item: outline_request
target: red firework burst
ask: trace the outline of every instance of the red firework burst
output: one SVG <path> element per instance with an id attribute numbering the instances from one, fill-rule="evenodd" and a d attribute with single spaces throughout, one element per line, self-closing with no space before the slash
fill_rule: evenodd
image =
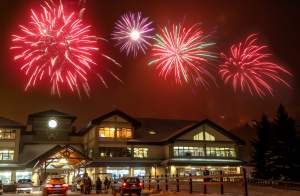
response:
<path id="1" fill-rule="evenodd" d="M 22 60 L 22 65 L 20 69 L 25 72 L 28 79 L 25 90 L 36 85 L 41 80 L 45 78 L 51 82 L 51 94 L 60 94 L 60 87 L 64 82 L 73 91 L 77 90 L 79 96 L 82 87 L 88 96 L 90 89 L 88 82 L 88 73 L 91 73 L 96 63 L 93 59 L 95 52 L 98 51 L 97 43 L 100 38 L 90 35 L 90 26 L 84 25 L 82 20 L 73 12 L 69 14 L 65 13 L 63 5 L 61 2 L 57 5 L 51 1 L 45 2 L 42 6 L 42 12 L 38 13 L 31 9 L 31 20 L 27 27 L 20 25 L 22 35 L 13 35 L 13 45 L 12 49 L 16 50 L 18 54 L 13 58 L 16 60 Z M 106 58 L 113 61 L 114 60 L 103 54 L 102 55 Z"/>
<path id="2" fill-rule="evenodd" d="M 292 75 L 287 69 L 282 66 L 275 63 L 271 61 L 272 54 L 267 52 L 268 46 L 266 45 L 260 45 L 257 40 L 258 39 L 256 34 L 252 34 L 247 37 L 245 41 L 231 46 L 230 50 L 228 55 L 221 53 L 221 55 L 225 61 L 222 65 L 219 66 L 219 73 L 226 84 L 230 83 L 233 87 L 235 91 L 239 90 L 244 91 L 248 90 L 252 95 L 256 94 L 262 97 L 268 94 L 273 95 L 273 88 L 269 81 L 274 81 L 278 83 L 281 83 L 289 87 L 290 87 L 288 83 L 281 76 L 281 74 L 285 74 Z"/>

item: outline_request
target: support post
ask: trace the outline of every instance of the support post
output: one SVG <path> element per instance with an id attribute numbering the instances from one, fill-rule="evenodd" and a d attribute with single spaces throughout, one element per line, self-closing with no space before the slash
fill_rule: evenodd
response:
<path id="1" fill-rule="evenodd" d="M 151 173 L 149 176 L 149 179 L 148 190 L 152 189 L 151 188 Z"/>
<path id="2" fill-rule="evenodd" d="M 244 192 L 244 196 L 248 196 L 248 188 L 247 184 L 246 169 L 244 168 L 242 168 L 243 174 L 243 178 Z"/>
<path id="3" fill-rule="evenodd" d="M 176 176 L 176 191 L 179 192 L 180 191 L 179 188 L 179 177 L 177 173 Z"/>
<path id="4" fill-rule="evenodd" d="M 160 189 L 159 184 L 159 176 L 156 176 L 157 187 L 157 191 L 161 190 Z"/>
<path id="5" fill-rule="evenodd" d="M 168 191 L 168 177 L 166 173 L 165 176 L 165 190 Z"/>
<path id="6" fill-rule="evenodd" d="M 220 194 L 224 195 L 222 194 L 224 194 L 224 189 L 223 176 L 223 171 L 220 171 Z"/>
<path id="7" fill-rule="evenodd" d="M 190 173 L 189 175 L 189 191 L 191 195 L 193 191 L 192 188 L 192 178 Z"/>

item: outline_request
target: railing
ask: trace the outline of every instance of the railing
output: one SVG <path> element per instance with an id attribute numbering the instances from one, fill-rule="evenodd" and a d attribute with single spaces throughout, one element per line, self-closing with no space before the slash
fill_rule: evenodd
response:
<path id="1" fill-rule="evenodd" d="M 191 193 L 196 192 L 202 192 L 203 194 L 207 194 L 210 187 L 214 187 L 212 191 L 217 191 L 221 194 L 224 194 L 224 185 L 229 184 L 240 185 L 243 192 L 244 196 L 248 196 L 248 192 L 246 176 L 245 170 L 243 168 L 243 173 L 239 174 L 225 175 L 221 172 L 217 175 L 197 176 L 191 176 L 193 175 L 185 176 L 180 176 L 176 175 L 168 176 L 170 175 L 152 176 L 145 176 L 140 179 L 144 185 L 144 189 L 155 191 L 163 191 L 180 192 L 182 191 Z"/>
<path id="2" fill-rule="evenodd" d="M 300 190 L 300 182 L 283 181 L 268 179 L 258 179 L 250 178 L 252 179 L 248 179 L 248 183 L 251 184 L 263 186 L 270 186 L 282 189 L 289 189 Z"/>

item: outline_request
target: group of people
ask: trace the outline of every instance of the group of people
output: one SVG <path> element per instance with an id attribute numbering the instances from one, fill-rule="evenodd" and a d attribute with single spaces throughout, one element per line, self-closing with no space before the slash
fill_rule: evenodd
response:
<path id="1" fill-rule="evenodd" d="M 91 192 L 92 186 L 92 181 L 91 179 L 87 174 L 86 172 L 83 177 L 80 180 L 80 189 L 81 193 L 88 194 L 92 193 Z"/>
<path id="2" fill-rule="evenodd" d="M 102 191 L 102 190 L 106 191 L 110 188 L 111 184 L 111 180 L 109 180 L 106 176 L 105 178 L 103 182 L 102 182 L 100 178 L 98 177 L 96 181 L 96 193 L 101 193 Z M 102 183 L 103 184 L 103 190 L 102 188 Z"/>
<path id="3" fill-rule="evenodd" d="M 80 192 L 84 194 L 90 194 L 92 189 L 92 185 L 93 185 L 91 178 L 89 177 L 87 173 L 86 173 L 81 177 L 80 177 L 76 180 L 76 184 L 79 184 L 80 186 Z M 97 193 L 101 193 L 102 191 L 106 191 L 110 188 L 111 184 L 111 179 L 108 179 L 106 176 L 103 181 L 98 177 L 95 183 L 96 194 Z"/>

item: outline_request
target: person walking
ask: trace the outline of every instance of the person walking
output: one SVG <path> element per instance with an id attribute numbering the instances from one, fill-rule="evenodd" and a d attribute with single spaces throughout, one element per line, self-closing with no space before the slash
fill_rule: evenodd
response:
<path id="1" fill-rule="evenodd" d="M 106 178 L 105 176 L 104 182 L 104 186 L 105 192 L 107 190 L 108 180 L 107 176 Z"/>
<path id="2" fill-rule="evenodd" d="M 100 178 L 98 177 L 96 181 L 96 192 L 97 194 L 101 193 L 102 186 L 102 182 Z"/>

